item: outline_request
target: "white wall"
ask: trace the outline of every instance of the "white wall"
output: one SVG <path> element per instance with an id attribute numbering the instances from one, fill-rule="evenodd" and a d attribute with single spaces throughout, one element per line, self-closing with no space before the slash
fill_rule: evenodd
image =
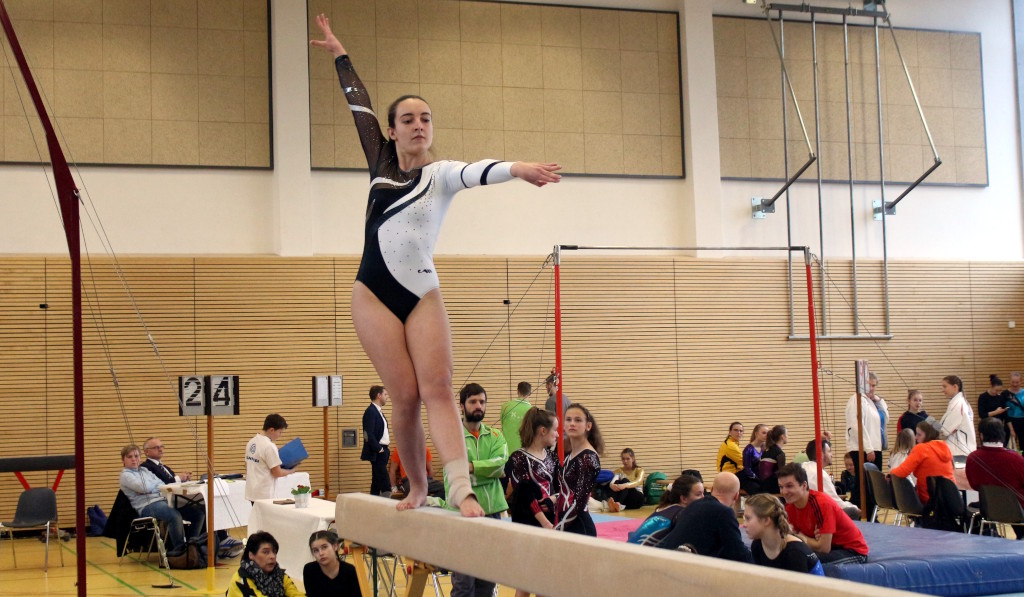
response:
<path id="1" fill-rule="evenodd" d="M 455 201 L 437 249 L 440 254 L 544 254 L 556 243 L 659 246 L 702 245 L 776 245 L 785 243 L 784 205 L 765 221 L 750 220 L 750 196 L 774 193 L 779 184 L 720 181 L 711 15 L 718 14 L 758 15 L 758 10 L 733 0 L 561 0 L 556 3 L 681 11 L 686 180 L 662 180 L 572 177 L 539 190 L 518 182 L 466 192 Z M 309 170 L 305 15 L 298 1 L 273 0 L 274 131 L 275 171 L 144 168 L 83 168 L 82 174 L 116 250 L 122 254 L 359 254 L 366 197 L 366 174 Z M 890 258 L 1009 260 L 1022 259 L 1022 219 L 1012 32 L 1009 0 L 987 1 L 985 12 L 953 0 L 889 0 L 895 25 L 982 32 L 990 187 L 979 189 L 938 187 L 917 189 L 888 221 Z M 38 167 L 1 166 L 0 175 L 0 254 L 65 253 L 62 231 Z M 849 193 L 844 185 L 825 186 L 826 256 L 850 255 Z M 794 244 L 811 244 L 818 253 L 817 198 L 813 184 L 797 184 L 794 193 Z M 871 220 L 871 200 L 877 196 L 876 187 L 856 187 L 858 257 L 881 257 L 881 226 Z"/>

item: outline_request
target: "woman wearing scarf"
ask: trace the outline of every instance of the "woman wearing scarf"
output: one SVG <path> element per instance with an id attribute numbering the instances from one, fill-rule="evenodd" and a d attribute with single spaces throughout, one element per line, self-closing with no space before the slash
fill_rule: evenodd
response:
<path id="1" fill-rule="evenodd" d="M 270 533 L 261 531 L 253 534 L 248 538 L 241 560 L 241 565 L 232 578 L 225 597 L 301 597 L 305 594 L 296 587 L 292 580 L 277 563 L 276 558 L 280 545 Z"/>

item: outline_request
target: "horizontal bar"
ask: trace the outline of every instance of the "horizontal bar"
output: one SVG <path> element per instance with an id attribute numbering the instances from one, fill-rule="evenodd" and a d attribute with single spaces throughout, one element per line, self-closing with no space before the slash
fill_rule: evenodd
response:
<path id="1" fill-rule="evenodd" d="M 891 334 L 878 335 L 864 334 L 859 334 L 855 335 L 815 335 L 816 340 L 891 340 L 894 336 Z M 791 340 L 809 340 L 810 336 L 801 336 L 791 335 L 786 339 Z"/>
<path id="2" fill-rule="evenodd" d="M 656 247 L 618 246 L 597 246 L 575 245 L 558 245 L 561 250 L 609 250 L 624 251 L 628 250 L 649 251 L 657 250 L 660 251 L 799 251 L 803 251 L 808 247 L 802 246 L 777 246 L 755 247 L 723 247 L 707 246 L 685 247 Z"/>
<path id="3" fill-rule="evenodd" d="M 0 458 L 0 473 L 7 472 L 22 472 L 56 470 L 71 469 L 75 468 L 75 457 L 72 453 L 68 455 L 38 456 L 31 456 Z"/>
<path id="4" fill-rule="evenodd" d="M 886 204 L 886 209 L 893 210 L 900 201 L 915 188 L 936 169 L 942 164 L 941 159 L 936 158 L 932 166 L 918 178 L 894 200 Z"/>
<path id="5" fill-rule="evenodd" d="M 349 541 L 536 594 L 570 597 L 606 594 L 623 583 L 623 571 L 627 571 L 629 594 L 646 596 L 669 594 L 681 589 L 705 597 L 824 595 L 831 597 L 860 597 L 866 594 L 882 597 L 910 594 L 896 590 L 825 577 L 739 563 L 685 553 L 484 518 L 464 518 L 454 512 L 428 507 L 397 513 L 395 500 L 355 493 L 337 496 L 336 523 L 339 535 Z"/>
<path id="6" fill-rule="evenodd" d="M 886 10 L 875 11 L 860 9 L 823 6 L 812 6 L 806 3 L 797 5 L 790 4 L 770 3 L 765 8 L 770 11 L 775 10 L 789 12 L 814 13 L 842 15 L 856 17 L 881 18 L 885 18 L 889 15 Z"/>

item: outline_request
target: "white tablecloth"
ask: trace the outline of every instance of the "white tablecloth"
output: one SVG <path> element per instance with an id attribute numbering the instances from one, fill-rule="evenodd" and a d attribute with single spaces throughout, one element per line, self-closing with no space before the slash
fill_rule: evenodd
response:
<path id="1" fill-rule="evenodd" d="M 310 486 L 310 477 L 308 472 L 295 472 L 283 477 L 280 477 L 275 480 L 275 489 L 273 495 L 275 499 L 290 499 L 292 496 L 290 491 L 299 485 Z"/>
<path id="2" fill-rule="evenodd" d="M 247 526 L 252 506 L 245 498 L 245 481 L 241 479 L 226 480 L 217 478 L 214 484 L 214 530 L 230 529 Z M 163 487 L 168 493 L 168 503 L 173 506 L 182 502 L 186 498 L 200 501 L 205 506 L 208 493 L 208 482 L 189 482 L 168 484 Z M 207 530 L 210 522 L 207 521 Z"/>
<path id="3" fill-rule="evenodd" d="M 296 508 L 294 504 L 283 505 L 273 504 L 274 500 L 255 500 L 249 519 L 247 535 L 261 530 L 271 533 L 279 543 L 278 562 L 294 581 L 301 583 L 303 566 L 308 562 L 314 561 L 309 548 L 309 537 L 314 531 L 326 529 L 334 523 L 336 503 L 330 501 L 312 498 L 308 508 Z"/>

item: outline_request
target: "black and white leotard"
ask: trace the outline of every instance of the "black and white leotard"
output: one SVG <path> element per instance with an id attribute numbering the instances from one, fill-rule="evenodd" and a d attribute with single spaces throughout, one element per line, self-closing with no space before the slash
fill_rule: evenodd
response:
<path id="1" fill-rule="evenodd" d="M 363 257 L 356 277 L 404 323 L 420 299 L 440 285 L 432 257 L 442 222 L 455 193 L 466 188 L 511 180 L 511 163 L 487 160 L 471 164 L 455 161 L 437 161 L 407 172 L 400 169 L 394 142 L 384 137 L 366 89 L 358 77 L 348 56 L 343 55 L 334 60 L 341 86 L 349 103 L 369 168 L 371 181 L 366 217 Z"/>

